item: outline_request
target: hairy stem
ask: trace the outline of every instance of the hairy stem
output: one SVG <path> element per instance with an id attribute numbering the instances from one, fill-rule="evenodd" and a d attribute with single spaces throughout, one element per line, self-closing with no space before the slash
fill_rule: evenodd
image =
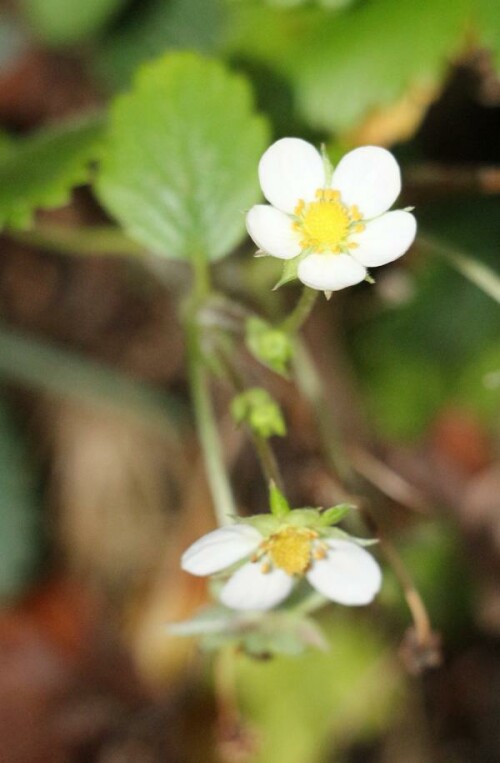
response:
<path id="1" fill-rule="evenodd" d="M 310 314 L 319 295 L 318 291 L 305 286 L 301 295 L 294 309 L 281 324 L 280 328 L 287 333 L 292 334 L 297 333 L 306 321 Z"/>
<path id="2" fill-rule="evenodd" d="M 263 437 L 249 427 L 247 427 L 248 432 L 260 464 L 262 472 L 267 482 L 273 481 L 280 490 L 284 490 L 283 481 L 277 461 L 272 448 L 267 438 Z M 245 391 L 245 384 L 241 376 L 229 357 L 228 357 L 224 347 L 220 345 L 219 350 L 219 358 L 222 363 L 226 378 L 233 388 L 234 392 L 239 394 Z"/>
<path id="3" fill-rule="evenodd" d="M 201 256 L 193 258 L 194 286 L 186 323 L 186 331 L 189 381 L 198 433 L 201 445 L 217 522 L 221 526 L 228 524 L 233 516 L 237 513 L 225 464 L 214 412 L 210 395 L 208 374 L 205 367 L 198 316 L 200 306 L 210 292 L 210 282 L 207 260 Z"/>

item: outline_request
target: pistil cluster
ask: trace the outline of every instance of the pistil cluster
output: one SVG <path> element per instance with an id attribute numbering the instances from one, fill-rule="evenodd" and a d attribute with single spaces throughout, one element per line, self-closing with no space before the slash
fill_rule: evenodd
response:
<path id="1" fill-rule="evenodd" d="M 295 208 L 292 229 L 301 236 L 300 243 L 302 250 L 318 253 L 326 252 L 333 253 L 341 253 L 358 247 L 357 242 L 348 239 L 352 233 L 360 233 L 365 230 L 365 226 L 361 221 L 363 216 L 356 204 L 348 207 L 341 202 L 341 196 L 340 191 L 322 188 L 315 192 L 316 201 L 307 203 L 301 199 Z"/>

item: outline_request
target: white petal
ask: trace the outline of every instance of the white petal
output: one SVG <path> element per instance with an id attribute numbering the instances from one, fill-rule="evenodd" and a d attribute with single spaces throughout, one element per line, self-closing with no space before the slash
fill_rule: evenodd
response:
<path id="1" fill-rule="evenodd" d="M 312 288 L 324 291 L 335 291 L 358 283 L 366 277 L 366 269 L 349 255 L 345 254 L 311 254 L 299 263 L 298 270 L 298 278 L 306 285 Z"/>
<path id="2" fill-rule="evenodd" d="M 209 575 L 222 570 L 243 559 L 254 551 L 262 539 L 261 534 L 251 526 L 240 524 L 221 528 L 207 534 L 190 546 L 182 555 L 181 564 L 182 569 L 194 575 L 203 576 Z"/>
<path id="3" fill-rule="evenodd" d="M 386 213 L 367 223 L 364 231 L 351 238 L 358 244 L 358 248 L 352 250 L 352 256 L 363 265 L 369 267 L 379 266 L 393 261 L 405 253 L 414 241 L 417 226 L 415 218 L 412 214 L 403 210 L 397 210 Z"/>
<path id="4" fill-rule="evenodd" d="M 369 219 L 381 214 L 390 208 L 400 193 L 401 187 L 401 176 L 398 163 L 390 152 L 383 148 L 372 146 L 365 146 L 354 150 L 345 155 L 334 170 L 331 187 L 341 192 L 342 202 L 348 206 L 357 205 L 364 218 Z"/>
<path id="5" fill-rule="evenodd" d="M 276 257 L 287 259 L 297 256 L 301 250 L 298 235 L 292 230 L 292 219 L 278 209 L 268 205 L 254 205 L 247 214 L 246 222 L 248 233 L 260 249 Z"/>
<path id="6" fill-rule="evenodd" d="M 307 578 L 312 586 L 329 599 L 342 604 L 351 606 L 369 604 L 380 589 L 382 577 L 379 565 L 369 553 L 356 544 L 349 541 L 339 540 L 328 540 L 327 544 L 329 548 L 328 553 L 324 560 L 315 561 L 307 574 Z"/>
<path id="7" fill-rule="evenodd" d="M 229 608 L 240 610 L 267 610 L 277 605 L 289 595 L 294 583 L 293 578 L 277 567 L 266 573 L 261 572 L 261 564 L 249 562 L 234 573 L 220 593 L 220 601 Z"/>
<path id="8" fill-rule="evenodd" d="M 300 199 L 307 201 L 313 200 L 317 189 L 324 187 L 325 183 L 325 178 L 322 158 L 316 148 L 306 141 L 296 138 L 282 138 L 269 147 L 261 159 L 259 165 L 259 176 L 261 187 L 265 197 L 271 204 L 284 212 L 292 213 Z"/>

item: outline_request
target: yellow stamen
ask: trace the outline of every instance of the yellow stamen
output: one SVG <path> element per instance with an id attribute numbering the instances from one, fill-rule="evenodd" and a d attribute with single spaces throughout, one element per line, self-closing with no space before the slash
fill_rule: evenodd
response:
<path id="1" fill-rule="evenodd" d="M 290 575 L 297 575 L 304 574 L 310 564 L 312 555 L 312 541 L 317 537 L 317 533 L 309 529 L 290 527 L 286 527 L 271 535 L 265 543 L 266 550 L 275 566 L 280 568 Z"/>
<path id="2" fill-rule="evenodd" d="M 363 217 L 356 205 L 352 205 L 348 208 L 341 201 L 341 194 L 338 190 L 321 188 L 315 192 L 316 201 L 307 203 L 302 199 L 298 202 L 294 212 L 295 219 L 292 223 L 292 230 L 301 235 L 300 245 L 303 250 L 311 250 L 319 253 L 324 252 L 339 253 L 347 248 L 356 248 L 348 243 L 350 234 L 364 231 L 364 224 L 359 222 Z"/>
<path id="3" fill-rule="evenodd" d="M 320 560 L 325 558 L 327 554 L 328 549 L 326 545 L 327 544 L 322 543 L 318 544 L 317 544 L 313 552 L 313 558 L 316 560 Z"/>

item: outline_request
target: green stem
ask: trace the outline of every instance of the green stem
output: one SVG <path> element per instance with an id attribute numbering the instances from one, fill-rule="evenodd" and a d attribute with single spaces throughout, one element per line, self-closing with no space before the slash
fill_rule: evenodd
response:
<path id="1" fill-rule="evenodd" d="M 267 438 L 263 437 L 249 427 L 247 427 L 248 432 L 260 464 L 262 472 L 267 483 L 273 481 L 282 492 L 284 490 L 283 481 L 277 461 L 272 448 Z M 229 357 L 222 344 L 219 348 L 219 357 L 226 377 L 236 393 L 240 394 L 245 391 L 245 385 L 243 380 Z"/>
<path id="2" fill-rule="evenodd" d="M 329 410 L 324 394 L 322 381 L 313 359 L 304 342 L 296 338 L 296 350 L 294 360 L 294 375 L 298 386 L 303 395 L 309 402 L 312 408 L 320 436 L 326 458 L 330 467 L 345 484 L 351 484 L 353 476 L 351 467 L 341 444 L 341 435 L 332 415 Z"/>
<path id="3" fill-rule="evenodd" d="M 293 310 L 281 324 L 280 328 L 285 332 L 292 335 L 297 333 L 309 316 L 319 295 L 319 291 L 304 286 L 301 296 Z"/>
<path id="4" fill-rule="evenodd" d="M 207 476 L 214 506 L 214 510 L 218 524 L 223 526 L 231 522 L 231 518 L 237 513 L 229 480 L 226 469 L 210 393 L 208 376 L 205 366 L 201 343 L 202 338 L 199 325 L 198 314 L 201 305 L 210 292 L 210 283 L 208 261 L 200 254 L 193 258 L 194 284 L 192 300 L 189 306 L 186 330 L 189 380 L 198 433 L 200 439 Z"/>
<path id="5" fill-rule="evenodd" d="M 250 435 L 261 466 L 262 471 L 267 483 L 273 481 L 282 492 L 284 488 L 283 480 L 274 454 L 274 453 L 267 439 L 250 430 Z"/>

